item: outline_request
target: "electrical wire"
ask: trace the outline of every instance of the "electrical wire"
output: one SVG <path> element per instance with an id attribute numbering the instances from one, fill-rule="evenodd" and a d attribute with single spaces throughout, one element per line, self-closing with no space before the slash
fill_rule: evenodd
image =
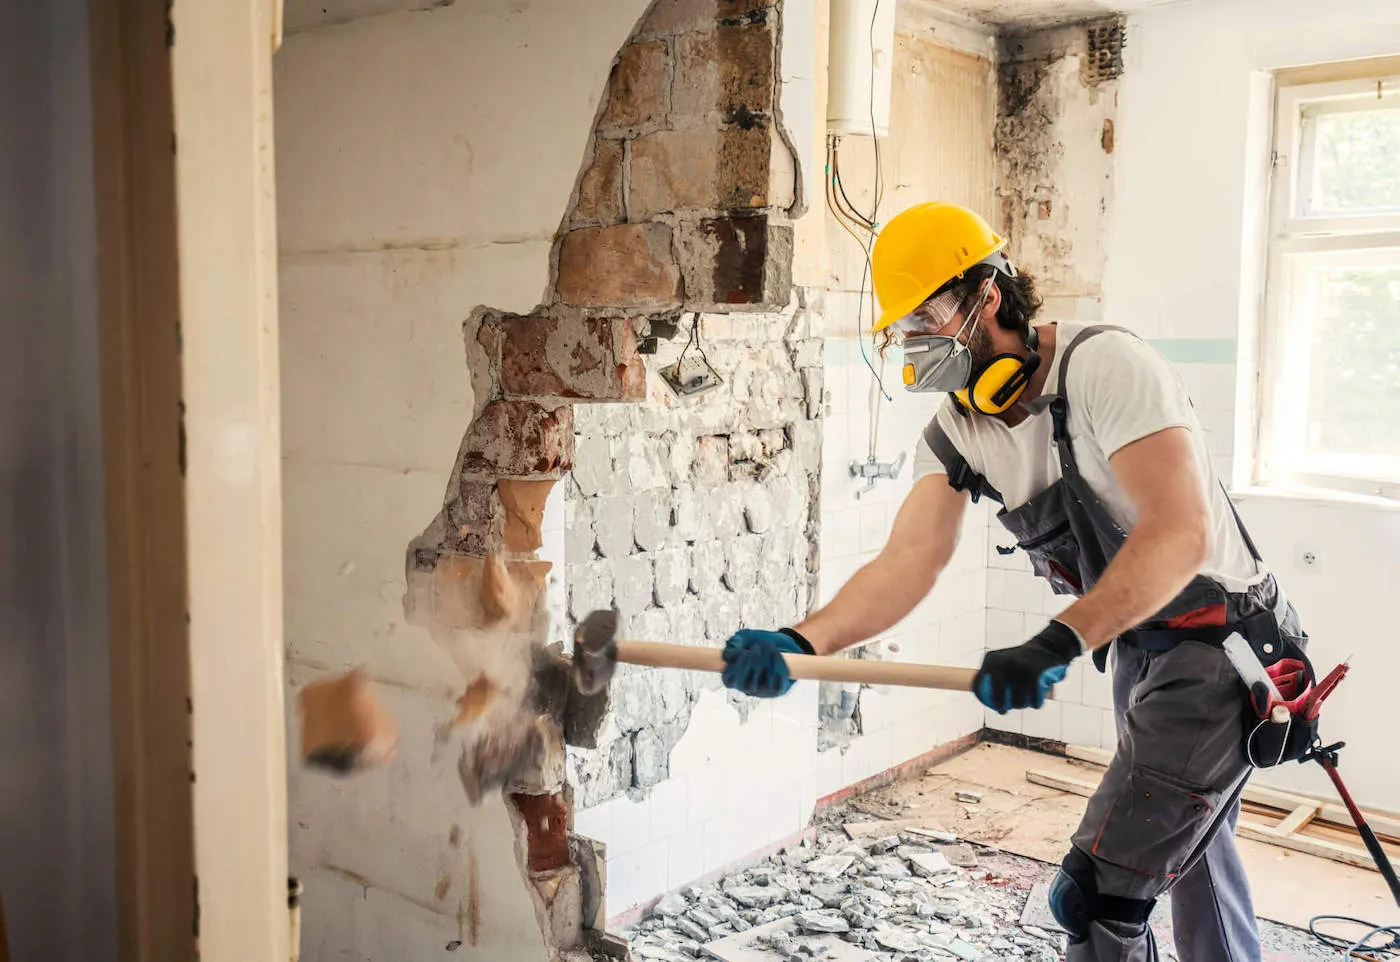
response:
<path id="1" fill-rule="evenodd" d="M 1371 922 L 1346 916 L 1330 915 L 1318 915 L 1309 920 L 1308 931 L 1322 944 L 1345 953 L 1346 958 L 1388 959 L 1400 954 L 1400 925 L 1378 926 Z M 1354 941 L 1318 931 L 1318 922 L 1342 922 L 1359 926 L 1369 930 L 1359 939 Z M 1372 945 L 1372 939 L 1383 934 L 1390 936 L 1387 941 Z M 1360 954 L 1361 949 L 1365 951 L 1364 955 Z"/>

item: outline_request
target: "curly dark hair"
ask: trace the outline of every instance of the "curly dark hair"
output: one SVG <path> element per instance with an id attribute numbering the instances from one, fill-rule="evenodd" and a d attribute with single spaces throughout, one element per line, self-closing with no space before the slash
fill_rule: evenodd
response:
<path id="1" fill-rule="evenodd" d="M 1036 289 L 1034 276 L 1022 272 L 1010 277 L 988 264 L 979 264 L 971 268 L 960 278 L 956 278 L 939 288 L 931 297 L 953 290 L 965 301 L 974 296 L 985 278 L 992 277 L 1001 294 L 1001 304 L 997 314 L 998 325 L 1004 329 L 1021 333 L 1023 337 L 1027 336 L 1031 324 L 1042 308 L 1043 302 Z M 884 351 L 894 343 L 895 330 L 891 327 L 881 332 L 880 350 Z"/>

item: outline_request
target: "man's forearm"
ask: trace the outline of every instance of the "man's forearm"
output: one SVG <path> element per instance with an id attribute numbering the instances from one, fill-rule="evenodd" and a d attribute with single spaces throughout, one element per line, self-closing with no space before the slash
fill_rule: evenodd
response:
<path id="1" fill-rule="evenodd" d="M 1141 518 L 1095 587 L 1055 618 L 1077 630 L 1090 650 L 1101 647 L 1126 630 L 1153 616 L 1177 594 L 1196 574 L 1209 549 L 1209 534 L 1202 524 L 1192 524 L 1169 518 Z"/>
<path id="2" fill-rule="evenodd" d="M 919 568 L 887 555 L 881 555 L 858 570 L 830 602 L 794 628 L 808 640 L 818 655 L 831 654 L 875 636 L 898 623 L 924 598 L 932 587 L 939 572 L 937 568 Z"/>

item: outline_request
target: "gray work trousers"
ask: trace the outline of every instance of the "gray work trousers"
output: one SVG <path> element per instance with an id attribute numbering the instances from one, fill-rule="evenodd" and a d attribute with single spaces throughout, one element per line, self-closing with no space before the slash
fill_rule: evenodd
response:
<path id="1" fill-rule="evenodd" d="M 1166 653 L 1149 653 L 1115 642 L 1114 697 L 1119 736 L 1117 751 L 1071 842 L 1092 859 L 1099 893 L 1148 900 L 1170 892 L 1175 943 L 1181 962 L 1259 962 L 1262 953 L 1248 883 L 1233 837 L 1242 791 L 1251 770 L 1243 747 L 1245 689 L 1220 647 L 1185 641 Z M 1157 962 L 1157 948 L 1150 929 L 1112 921 L 1095 921 L 1086 940 L 1068 947 L 1067 962 Z"/>

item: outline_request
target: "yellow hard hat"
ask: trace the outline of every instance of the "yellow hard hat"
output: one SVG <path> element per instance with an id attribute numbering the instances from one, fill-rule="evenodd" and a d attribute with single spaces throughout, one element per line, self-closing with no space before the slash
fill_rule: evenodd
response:
<path id="1" fill-rule="evenodd" d="M 872 329 L 875 333 L 885 329 L 910 313 L 942 286 L 1001 249 L 1006 243 L 981 216 L 965 208 L 944 202 L 927 202 L 907 209 L 890 220 L 880 232 L 872 252 L 872 274 L 874 289 L 881 311 Z"/>

